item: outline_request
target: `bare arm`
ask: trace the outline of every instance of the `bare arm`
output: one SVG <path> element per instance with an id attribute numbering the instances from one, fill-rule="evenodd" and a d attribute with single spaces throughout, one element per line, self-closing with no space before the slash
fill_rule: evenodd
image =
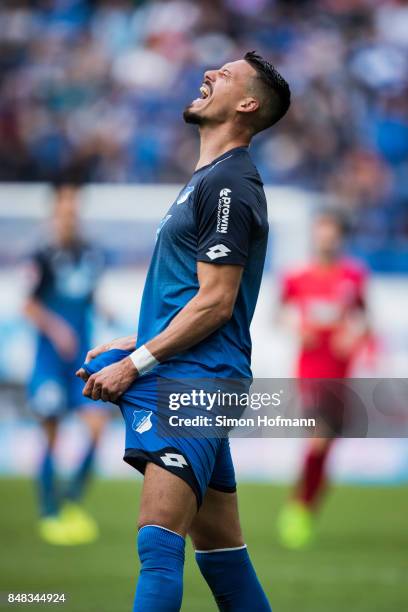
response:
<path id="1" fill-rule="evenodd" d="M 164 331 L 146 344 L 147 348 L 159 361 L 163 361 L 178 353 L 188 349 L 208 336 L 229 320 L 232 314 L 240 284 L 243 268 L 236 265 L 217 265 L 198 262 L 197 267 L 199 286 L 199 291 L 172 321 Z"/>
<path id="2" fill-rule="evenodd" d="M 24 314 L 37 329 L 48 338 L 55 347 L 59 354 L 65 359 L 69 359 L 74 356 L 77 348 L 78 341 L 76 333 L 69 324 L 55 313 L 45 307 L 41 301 L 34 297 L 29 297 L 24 306 Z"/>
<path id="3" fill-rule="evenodd" d="M 163 361 L 193 346 L 211 334 L 228 321 L 232 315 L 242 276 L 243 267 L 236 265 L 217 265 L 198 262 L 197 269 L 199 288 L 197 293 L 176 316 L 166 329 L 146 344 L 148 349 L 158 361 Z M 90 377 L 84 389 L 84 395 L 90 397 L 95 400 L 99 399 L 116 401 L 119 396 L 127 389 L 138 376 L 138 371 L 129 357 L 107 367 Z"/>
<path id="4" fill-rule="evenodd" d="M 24 314 L 37 329 L 46 336 L 53 335 L 53 328 L 57 328 L 61 322 L 60 318 L 45 307 L 40 301 L 33 297 L 31 297 L 26 300 L 24 307 Z"/>

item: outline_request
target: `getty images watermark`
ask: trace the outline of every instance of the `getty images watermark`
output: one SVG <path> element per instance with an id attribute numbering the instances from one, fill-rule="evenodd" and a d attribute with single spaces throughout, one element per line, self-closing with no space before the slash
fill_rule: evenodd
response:
<path id="1" fill-rule="evenodd" d="M 169 394 L 168 406 L 170 411 L 178 411 L 184 408 L 197 408 L 206 412 L 219 411 L 226 408 L 258 411 L 267 407 L 279 407 L 282 403 L 283 390 L 274 393 L 262 392 L 231 392 L 218 389 L 212 392 L 201 389 L 193 389 L 183 392 L 173 392 Z M 261 427 L 316 427 L 316 419 L 302 417 L 298 418 L 284 417 L 280 415 L 272 416 L 265 414 L 258 414 L 254 417 L 244 414 L 240 416 L 228 416 L 223 413 L 214 415 L 200 414 L 186 416 L 172 415 L 168 417 L 169 426 L 180 428 L 189 427 L 210 428 L 217 427 L 230 429 L 240 427 L 250 428 Z"/>
<path id="2" fill-rule="evenodd" d="M 356 437 L 360 438 L 377 437 L 408 437 L 408 381 L 404 379 L 272 379 L 239 380 L 223 379 L 191 379 L 175 380 L 162 378 L 158 382 L 156 410 L 134 410 L 134 428 L 140 433 L 156 425 L 163 435 L 177 437 L 223 436 L 240 437 Z"/>

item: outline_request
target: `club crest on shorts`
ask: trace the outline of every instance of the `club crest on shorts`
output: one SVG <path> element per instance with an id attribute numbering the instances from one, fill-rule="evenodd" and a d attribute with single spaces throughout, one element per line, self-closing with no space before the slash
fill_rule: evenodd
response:
<path id="1" fill-rule="evenodd" d="M 142 410 L 133 410 L 133 418 L 132 429 L 138 433 L 142 434 L 150 430 L 153 425 L 151 421 L 152 411 L 146 410 L 140 409 Z"/>

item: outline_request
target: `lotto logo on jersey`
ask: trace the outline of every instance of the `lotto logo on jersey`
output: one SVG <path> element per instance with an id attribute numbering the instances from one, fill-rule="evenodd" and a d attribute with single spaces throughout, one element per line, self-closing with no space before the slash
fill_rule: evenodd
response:
<path id="1" fill-rule="evenodd" d="M 216 231 L 219 233 L 227 233 L 228 231 L 229 220 L 231 200 L 231 189 L 225 188 L 220 191 L 220 195 L 218 203 L 217 218 L 217 226 Z"/>
<path id="2" fill-rule="evenodd" d="M 184 457 L 183 455 L 175 453 L 166 453 L 165 455 L 161 456 L 160 457 L 160 458 L 166 466 L 173 467 L 182 468 L 188 465 L 188 463 Z"/>
<path id="3" fill-rule="evenodd" d="M 206 255 L 210 258 L 208 259 L 214 260 L 218 258 L 227 256 L 231 251 L 232 250 L 222 244 L 217 244 L 209 249 L 206 253 Z"/>

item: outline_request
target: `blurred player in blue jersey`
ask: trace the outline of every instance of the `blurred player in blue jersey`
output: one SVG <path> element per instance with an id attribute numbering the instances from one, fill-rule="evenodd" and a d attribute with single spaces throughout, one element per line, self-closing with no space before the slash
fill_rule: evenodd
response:
<path id="1" fill-rule="evenodd" d="M 78 227 L 79 189 L 73 185 L 62 185 L 56 188 L 50 242 L 42 246 L 32 257 L 31 265 L 33 278 L 30 294 L 25 305 L 25 314 L 37 329 L 37 342 L 34 367 L 29 387 L 29 398 L 33 410 L 40 420 L 46 439 L 46 448 L 39 468 L 38 479 L 41 516 L 39 528 L 41 536 L 50 543 L 64 545 L 88 542 L 96 538 L 98 533 L 96 522 L 78 505 L 92 470 L 97 443 L 103 431 L 109 412 L 103 403 L 96 404 L 82 395 L 82 383 L 73 375 L 80 364 L 84 353 L 90 346 L 90 320 L 95 288 L 103 266 L 103 255 L 81 239 Z M 78 409 L 89 431 L 89 445 L 75 474 L 65 490 L 57 491 L 55 479 L 54 457 L 59 423 L 67 411 Z"/>
<path id="2" fill-rule="evenodd" d="M 276 123 L 287 111 L 290 101 L 289 87 L 273 66 L 255 53 L 248 53 L 244 58 L 205 73 L 199 96 L 184 111 L 184 121 L 198 126 L 201 140 L 200 155 L 195 171 L 162 220 L 144 290 L 137 337 L 123 338 L 93 349 L 78 374 L 87 381 L 83 393 L 94 400 L 111 400 L 119 403 L 126 425 L 125 461 L 145 474 L 139 519 L 138 548 L 141 566 L 134 604 L 134 612 L 173 612 L 181 609 L 185 539 L 189 533 L 193 541 L 198 565 L 221 611 L 269 611 L 270 606 L 252 565 L 240 528 L 235 479 L 228 438 L 213 436 L 186 428 L 179 436 L 166 436 L 159 427 L 158 386 L 166 379 L 251 379 L 251 342 L 249 328 L 258 296 L 267 245 L 268 227 L 267 206 L 262 182 L 247 150 L 253 136 Z"/>

